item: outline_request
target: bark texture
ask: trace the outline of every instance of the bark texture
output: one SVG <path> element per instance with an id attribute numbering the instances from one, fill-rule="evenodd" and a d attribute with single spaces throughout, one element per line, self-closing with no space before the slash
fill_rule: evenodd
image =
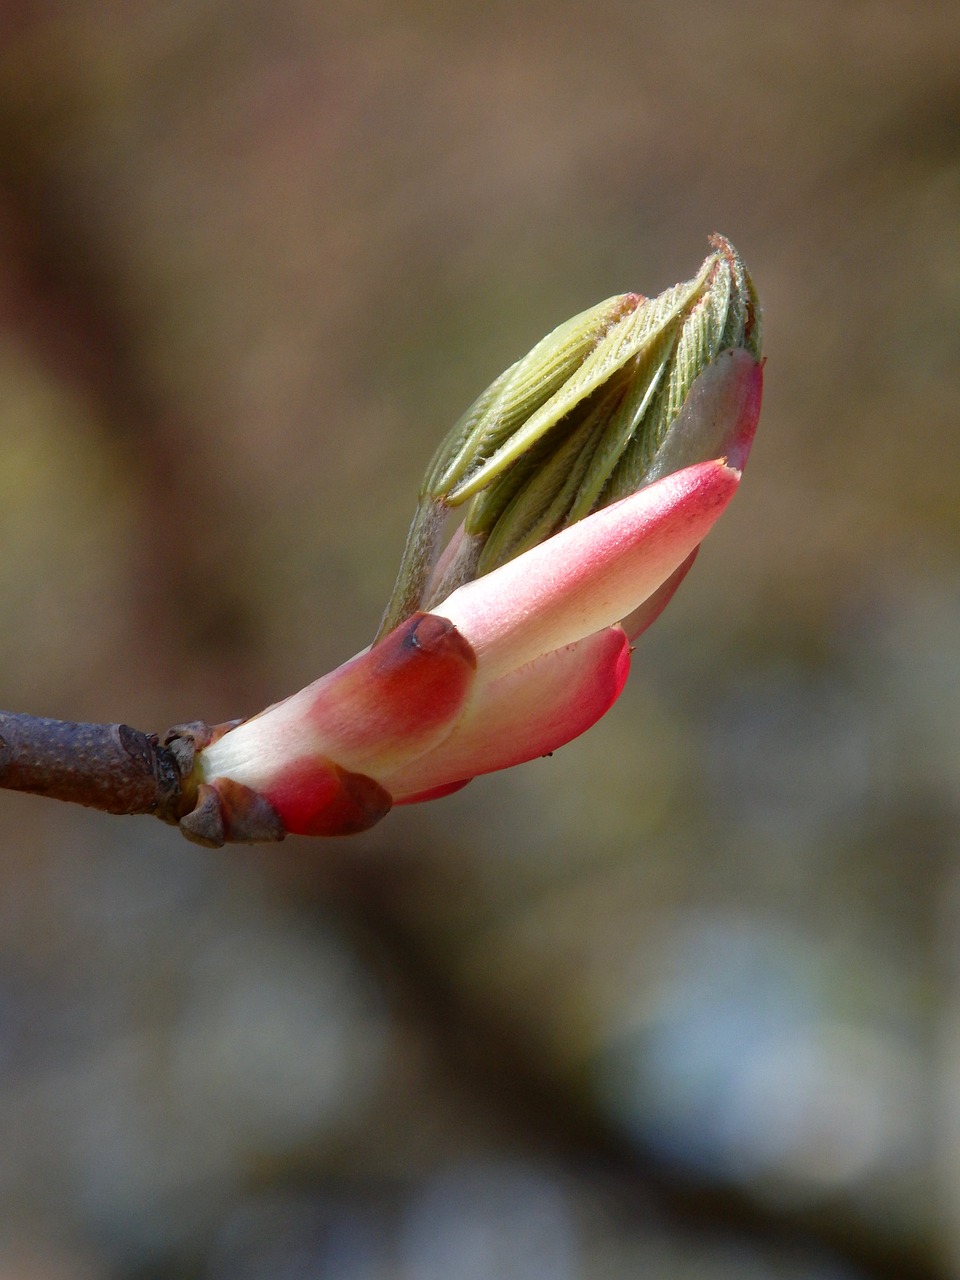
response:
<path id="1" fill-rule="evenodd" d="M 115 814 L 152 814 L 172 823 L 179 820 L 182 797 L 182 777 L 174 751 L 161 744 L 158 735 L 144 733 L 125 724 L 75 723 L 0 711 L 0 786 L 80 804 Z"/>

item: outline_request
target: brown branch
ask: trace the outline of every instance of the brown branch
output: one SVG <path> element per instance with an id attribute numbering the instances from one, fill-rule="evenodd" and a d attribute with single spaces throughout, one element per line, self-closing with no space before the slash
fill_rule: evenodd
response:
<path id="1" fill-rule="evenodd" d="M 114 814 L 152 814 L 169 821 L 178 822 L 183 786 L 183 780 L 175 751 L 161 744 L 157 735 L 145 734 L 125 724 L 74 723 L 0 711 L 0 787 L 36 794 L 80 804 Z"/>
<path id="2" fill-rule="evenodd" d="M 277 813 L 263 797 L 238 783 L 220 780 L 216 789 L 199 780 L 194 771 L 196 752 L 234 723 L 213 728 L 200 721 L 173 727 L 161 739 L 123 724 L 74 723 L 0 711 L 0 788 L 22 791 L 123 815 L 146 814 L 177 825 L 186 839 L 215 848 L 227 842 L 281 841 L 287 833 Z"/>

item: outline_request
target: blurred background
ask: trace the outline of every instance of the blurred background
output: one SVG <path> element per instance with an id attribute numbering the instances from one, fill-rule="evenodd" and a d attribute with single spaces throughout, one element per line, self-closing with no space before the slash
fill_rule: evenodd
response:
<path id="1" fill-rule="evenodd" d="M 0 15 L 0 706 L 160 730 L 180 720 L 242 716 L 299 687 L 369 642 L 389 592 L 420 475 L 440 435 L 493 376 L 567 316 L 617 291 L 655 292 L 694 273 L 720 230 L 746 257 L 766 307 L 767 401 L 746 484 L 667 614 L 639 644 L 627 693 L 600 726 L 550 759 L 477 781 L 454 798 L 397 812 L 364 837 L 210 853 L 153 821 L 110 818 L 19 795 L 0 795 L 0 1280 L 765 1280 L 960 1277 L 960 431 L 960 8 L 895 0 L 399 3 L 382 0 L 3 0 Z"/>

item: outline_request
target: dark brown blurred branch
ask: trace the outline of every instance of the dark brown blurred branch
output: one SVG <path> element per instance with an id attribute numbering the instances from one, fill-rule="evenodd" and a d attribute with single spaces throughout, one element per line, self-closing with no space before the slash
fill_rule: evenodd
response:
<path id="1" fill-rule="evenodd" d="M 115 814 L 151 814 L 175 823 L 181 811 L 183 783 L 176 755 L 153 734 L 145 734 L 124 724 L 73 723 L 0 711 L 0 787 L 68 801 Z"/>
<path id="2" fill-rule="evenodd" d="M 392 983 L 398 983 L 413 1015 L 428 1032 L 472 1113 L 488 1116 L 491 1129 L 519 1137 L 528 1147 L 561 1159 L 572 1172 L 581 1171 L 635 1222 L 647 1218 L 694 1238 L 712 1234 L 769 1248 L 805 1275 L 818 1269 L 868 1280 L 946 1280 L 953 1273 L 923 1241 L 903 1238 L 871 1225 L 841 1206 L 769 1201 L 729 1182 L 701 1177 L 696 1169 L 670 1165 L 659 1152 L 644 1147 L 599 1112 L 592 1096 L 576 1078 L 552 1071 L 530 1042 L 526 1026 L 485 1000 L 478 989 L 464 986 L 444 949 L 435 949 L 404 915 L 404 876 L 420 874 L 418 859 L 406 863 L 397 847 L 390 858 L 362 859 L 334 843 L 319 851 L 304 842 L 297 842 L 298 901 L 311 898 L 323 909 L 333 898 Z M 291 1170 L 290 1185 L 315 1185 L 309 1167 Z"/>
<path id="3" fill-rule="evenodd" d="M 94 230 L 77 219 L 46 139 L 69 127 L 59 113 L 64 109 L 57 76 L 51 74 L 50 96 L 26 104 L 16 88 L 12 96 L 0 76 L 0 330 L 9 330 L 56 382 L 78 393 L 105 434 L 121 445 L 120 458 L 126 461 L 125 488 L 137 506 L 134 589 L 130 620 L 140 644 L 149 644 L 155 671 L 184 681 L 179 645 L 191 645 L 191 683 L 182 695 L 222 688 L 234 652 L 245 657 L 257 627 L 247 598 L 224 565 L 211 575 L 198 548 L 214 546 L 220 505 L 226 500 L 216 476 L 198 457 L 201 433 L 194 429 L 190 403 L 159 391 L 146 357 L 141 306 Z M 180 622 L 176 644 L 171 643 L 164 621 L 174 615 Z M 160 512 L 190 512 L 190 518 L 156 519 Z M 193 601 L 189 612 L 179 607 L 186 597 Z M 250 667 L 241 662 L 245 685 Z M 188 450 L 193 466 L 182 464 Z"/>

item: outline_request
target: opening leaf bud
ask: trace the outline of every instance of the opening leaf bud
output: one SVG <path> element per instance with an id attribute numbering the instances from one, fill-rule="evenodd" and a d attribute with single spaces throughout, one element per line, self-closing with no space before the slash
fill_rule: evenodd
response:
<path id="1" fill-rule="evenodd" d="M 757 363 L 761 357 L 761 322 L 757 294 L 744 263 L 728 240 L 713 235 L 710 254 L 694 278 L 649 299 L 633 292 L 611 298 L 563 323 L 496 379 L 463 415 L 439 447 L 425 475 L 394 592 L 378 632 L 378 640 L 419 609 L 430 609 L 461 585 L 491 571 L 582 518 L 676 470 L 719 455 L 726 438 L 711 397 L 725 394 L 715 378 L 706 392 L 690 399 L 696 381 L 723 352 L 743 350 Z M 442 556 L 437 557 L 448 512 L 463 508 L 463 522 Z M 705 406 L 702 411 L 681 413 L 687 403 Z"/>

